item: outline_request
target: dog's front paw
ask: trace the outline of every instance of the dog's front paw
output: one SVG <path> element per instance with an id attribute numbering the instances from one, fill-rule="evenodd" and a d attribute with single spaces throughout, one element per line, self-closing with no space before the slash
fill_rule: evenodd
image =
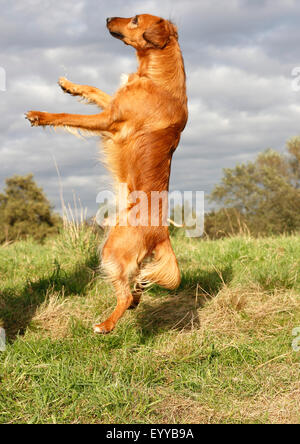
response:
<path id="1" fill-rule="evenodd" d="M 44 123 L 43 122 L 43 115 L 44 113 L 37 111 L 29 111 L 29 112 L 25 114 L 25 118 L 30 121 L 32 127 L 33 126 L 38 126 L 46 124 Z"/>
<path id="2" fill-rule="evenodd" d="M 64 77 L 60 77 L 58 83 L 58 84 L 65 93 L 74 94 L 75 94 L 75 91 L 72 82 L 71 82 Z"/>

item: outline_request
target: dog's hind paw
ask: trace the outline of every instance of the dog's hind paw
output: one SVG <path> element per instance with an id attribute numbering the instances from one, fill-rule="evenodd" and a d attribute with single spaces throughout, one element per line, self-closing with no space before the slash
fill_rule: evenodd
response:
<path id="1" fill-rule="evenodd" d="M 115 325 L 112 321 L 107 320 L 107 321 L 104 322 L 100 324 L 94 325 L 93 330 L 94 328 L 94 333 L 101 334 L 107 334 L 111 332 L 114 329 Z"/>

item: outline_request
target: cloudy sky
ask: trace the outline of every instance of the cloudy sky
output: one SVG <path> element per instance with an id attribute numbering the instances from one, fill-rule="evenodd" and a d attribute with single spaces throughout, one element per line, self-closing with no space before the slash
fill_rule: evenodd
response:
<path id="1" fill-rule="evenodd" d="M 283 151 L 287 139 L 300 134 L 300 91 L 292 89 L 292 81 L 297 86 L 297 78 L 292 78 L 292 70 L 300 65 L 300 2 L 296 0 L 129 0 L 66 0 L 59 2 L 55 0 L 0 0 L 1 11 L 0 24 L 0 188 L 4 187 L 5 177 L 33 172 L 37 181 L 45 190 L 52 203 L 60 210 L 59 185 L 55 164 L 59 167 L 66 202 L 71 202 L 75 193 L 90 214 L 96 213 L 96 194 L 109 186 L 109 179 L 98 159 L 99 144 L 96 137 L 83 141 L 69 134 L 34 128 L 24 119 L 24 112 L 31 109 L 44 111 L 94 114 L 98 108 L 78 103 L 75 98 L 63 94 L 56 83 L 60 76 L 66 76 L 73 82 L 97 86 L 111 94 L 118 88 L 121 74 L 136 71 L 136 60 L 134 50 L 108 35 L 104 20 L 109 16 L 133 16 L 140 13 L 149 13 L 172 19 L 178 26 L 181 46 L 186 64 L 190 118 L 174 158 L 171 182 L 171 190 L 200 190 L 208 194 L 222 176 L 222 168 L 233 167 L 236 163 L 254 159 L 257 153 L 269 147 Z M 6 91 L 1 91 L 3 87 L 3 68 L 6 73 Z"/>

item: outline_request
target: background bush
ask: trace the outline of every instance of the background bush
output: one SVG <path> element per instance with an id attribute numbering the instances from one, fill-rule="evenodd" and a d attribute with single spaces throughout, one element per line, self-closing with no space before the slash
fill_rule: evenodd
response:
<path id="1" fill-rule="evenodd" d="M 31 237 L 38 241 L 42 241 L 49 235 L 57 234 L 61 225 L 61 219 L 58 215 L 53 213 L 53 208 L 44 193 L 42 189 L 38 187 L 33 178 L 32 174 L 25 176 L 14 176 L 6 180 L 6 186 L 3 194 L 0 194 L 0 243 Z"/>
<path id="2" fill-rule="evenodd" d="M 206 215 L 205 232 L 209 237 L 216 238 L 247 231 L 256 236 L 299 232 L 300 226 L 300 137 L 287 141 L 287 152 L 282 154 L 270 149 L 258 155 L 255 161 L 237 165 L 234 169 L 224 169 L 224 175 L 220 184 L 216 186 L 210 196 L 210 201 L 216 203 L 219 208 Z"/>

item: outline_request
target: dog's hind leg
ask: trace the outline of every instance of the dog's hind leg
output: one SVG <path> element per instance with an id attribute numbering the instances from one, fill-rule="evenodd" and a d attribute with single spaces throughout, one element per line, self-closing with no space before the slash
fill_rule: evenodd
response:
<path id="1" fill-rule="evenodd" d="M 117 305 L 115 309 L 111 315 L 102 323 L 94 326 L 94 332 L 103 334 L 111 332 L 115 327 L 117 322 L 123 315 L 125 311 L 129 308 L 132 303 L 133 299 L 130 289 L 128 278 L 119 276 L 118 279 L 116 276 L 113 285 L 116 291 L 117 301 Z"/>
<path id="2" fill-rule="evenodd" d="M 134 304 L 135 298 L 131 292 L 129 279 L 138 272 L 138 251 L 137 244 L 125 227 L 122 229 L 119 227 L 114 227 L 102 251 L 102 268 L 112 283 L 116 293 L 117 301 L 117 306 L 111 315 L 102 323 L 94 326 L 95 333 L 108 333 L 113 330 L 116 324 L 130 306 Z"/>
<path id="3" fill-rule="evenodd" d="M 98 88 L 85 85 L 81 85 L 73 83 L 63 77 L 61 77 L 58 82 L 59 85 L 65 93 L 68 93 L 74 96 L 78 96 L 83 98 L 89 103 L 98 105 L 99 107 L 103 109 L 108 106 L 108 105 L 112 99 L 112 97 L 99 89 Z"/>
<path id="4" fill-rule="evenodd" d="M 136 309 L 138 306 L 141 300 L 145 287 L 144 285 L 138 282 L 136 282 L 134 286 L 134 288 L 132 292 L 133 300 L 130 306 L 129 307 L 130 310 Z"/>

